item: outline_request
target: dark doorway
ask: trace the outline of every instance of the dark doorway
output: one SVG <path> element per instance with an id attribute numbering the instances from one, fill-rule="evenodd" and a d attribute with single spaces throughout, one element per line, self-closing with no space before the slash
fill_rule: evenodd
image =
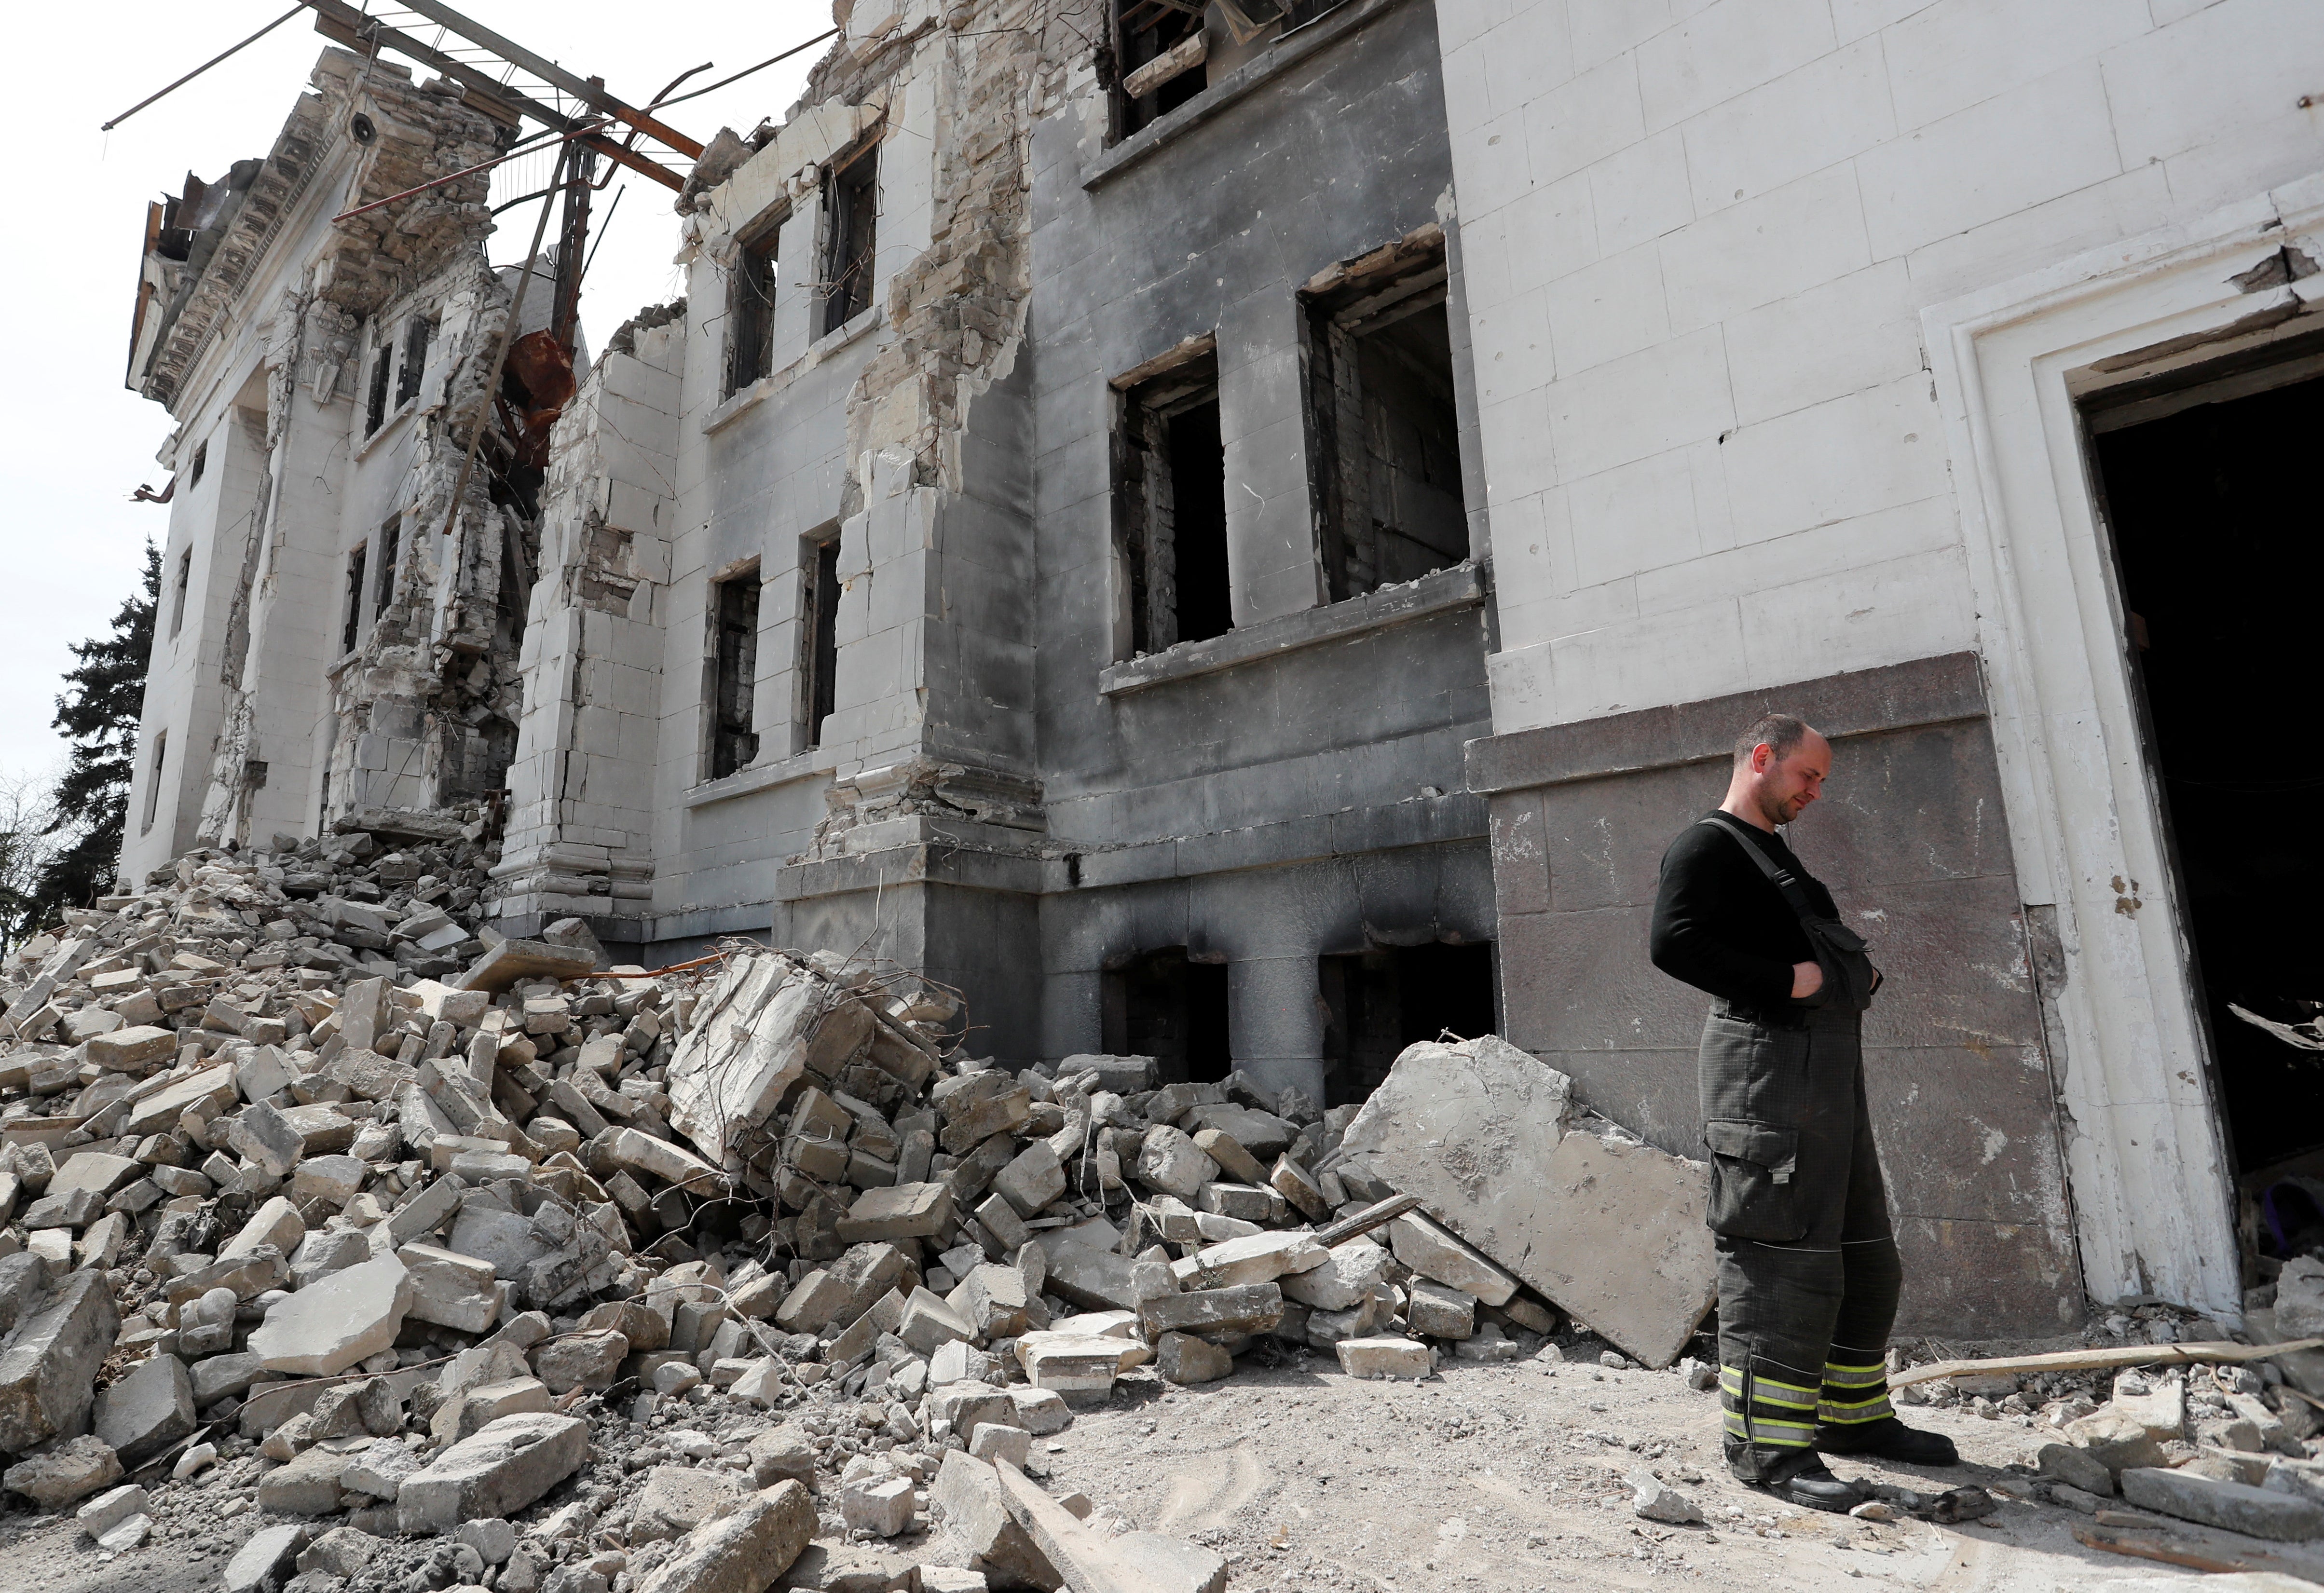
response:
<path id="1" fill-rule="evenodd" d="M 1449 1032 L 1468 1039 L 1498 1029 L 1490 944 L 1379 947 L 1358 953 L 1327 955 L 1318 958 L 1319 988 L 1329 1016 L 1325 1033 L 1326 1107 L 1361 1102 L 1378 1086 L 1405 1047 Z"/>
<path id="2" fill-rule="evenodd" d="M 1103 973 L 1103 1034 L 1109 1054 L 1156 1056 L 1162 1083 L 1214 1082 L 1224 1078 L 1232 1068 L 1228 1024 L 1228 967 L 1222 962 L 1191 962 L 1183 947 L 1141 953 Z"/>
<path id="3" fill-rule="evenodd" d="M 2324 927 L 2310 904 L 2314 881 L 2324 873 L 2324 743 L 2298 715 L 2314 664 L 2315 592 L 2324 588 L 2324 539 L 2313 534 L 2312 473 L 2301 464 L 2324 430 L 2324 379 L 2262 390 L 2264 371 L 2169 395 L 2111 394 L 2089 414 L 2128 618 L 2128 648 L 2140 685 L 2222 1098 L 2237 1169 L 2246 1174 L 2324 1144 L 2324 1060 L 2235 1016 L 2230 1004 L 2281 1024 L 2309 1021 L 2324 1000 Z"/>

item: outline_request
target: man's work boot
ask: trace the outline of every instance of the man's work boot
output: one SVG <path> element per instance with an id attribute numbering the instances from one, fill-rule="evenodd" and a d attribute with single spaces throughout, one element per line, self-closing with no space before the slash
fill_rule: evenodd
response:
<path id="1" fill-rule="evenodd" d="M 1812 1448 L 1828 1454 L 1868 1456 L 1904 1464 L 1942 1468 L 1961 1464 L 1954 1441 L 1940 1433 L 1910 1428 L 1892 1415 L 1872 1422 L 1854 1423 L 1821 1423 L 1816 1428 Z"/>
<path id="2" fill-rule="evenodd" d="M 1786 1450 L 1773 1455 L 1730 1436 L 1724 1441 L 1723 1450 L 1730 1473 L 1747 1485 L 1766 1491 L 1788 1503 L 1843 1514 L 1872 1496 L 1860 1485 L 1841 1480 L 1831 1474 L 1812 1449 Z"/>
<path id="3" fill-rule="evenodd" d="M 1829 1470 L 1813 1450 L 1804 1450 L 1762 1469 L 1762 1477 L 1753 1485 L 1784 1501 L 1800 1506 L 1843 1515 L 1873 1496 L 1861 1484 L 1839 1478 Z"/>

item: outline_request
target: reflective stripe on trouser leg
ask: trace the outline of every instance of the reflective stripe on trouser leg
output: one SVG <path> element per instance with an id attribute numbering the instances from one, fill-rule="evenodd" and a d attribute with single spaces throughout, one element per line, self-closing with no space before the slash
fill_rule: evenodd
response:
<path id="1" fill-rule="evenodd" d="M 1770 1375 L 1764 1363 L 1748 1367 L 1721 1366 L 1720 1382 L 1725 1433 L 1730 1438 L 1757 1446 L 1776 1449 L 1804 1449 L 1812 1442 L 1818 1409 L 1818 1389 Z"/>
<path id="2" fill-rule="evenodd" d="M 1889 1401 L 1885 1358 L 1836 1344 L 1825 1367 L 1815 1413 L 1820 1423 L 1853 1425 L 1885 1419 L 1895 1414 Z"/>

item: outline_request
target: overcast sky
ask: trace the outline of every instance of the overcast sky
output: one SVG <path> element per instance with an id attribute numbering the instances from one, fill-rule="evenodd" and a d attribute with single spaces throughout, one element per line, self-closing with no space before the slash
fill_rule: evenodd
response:
<path id="1" fill-rule="evenodd" d="M 99 0 L 95 4 L 30 9 L 16 23 L 18 126 L 33 138 L 16 161 L 0 264 L 0 300 L 14 307 L 0 397 L 0 541 L 7 551 L 0 586 L 0 775 L 44 774 L 61 763 L 65 745 L 49 726 L 72 641 L 100 633 L 136 582 L 145 539 L 163 538 L 169 508 L 127 501 L 139 483 L 165 483 L 152 456 L 173 426 L 164 410 L 123 386 L 145 204 L 193 173 L 215 180 L 236 160 L 267 153 L 326 43 L 303 14 L 106 134 L 100 124 L 282 13 L 290 0 L 208 0 L 191 6 Z M 681 7 L 591 0 L 464 0 L 466 15 L 639 104 L 687 68 L 715 60 L 692 84 L 708 84 L 822 32 L 831 24 L 825 0 L 694 0 Z M 596 198 L 597 216 L 626 188 L 586 281 L 581 319 L 593 350 L 636 308 L 676 295 L 676 222 L 668 189 L 626 175 Z M 669 112 L 671 124 L 705 142 L 724 123 L 744 132 L 790 106 L 821 46 Z M 535 208 L 506 212 L 493 249 L 496 263 L 522 258 Z M 546 161 L 512 162 L 511 176 L 540 187 Z M 498 186 L 494 201 L 526 190 Z"/>

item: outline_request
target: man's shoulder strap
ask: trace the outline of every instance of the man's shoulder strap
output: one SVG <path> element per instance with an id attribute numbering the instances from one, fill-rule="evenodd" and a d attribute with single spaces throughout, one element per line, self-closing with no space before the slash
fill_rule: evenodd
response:
<path id="1" fill-rule="evenodd" d="M 1759 846 L 1744 834 L 1738 826 L 1714 815 L 1704 816 L 1699 823 L 1730 837 L 1784 897 L 1795 914 L 1803 920 L 1813 918 L 1815 915 L 1797 878 L 1780 865 Z"/>

